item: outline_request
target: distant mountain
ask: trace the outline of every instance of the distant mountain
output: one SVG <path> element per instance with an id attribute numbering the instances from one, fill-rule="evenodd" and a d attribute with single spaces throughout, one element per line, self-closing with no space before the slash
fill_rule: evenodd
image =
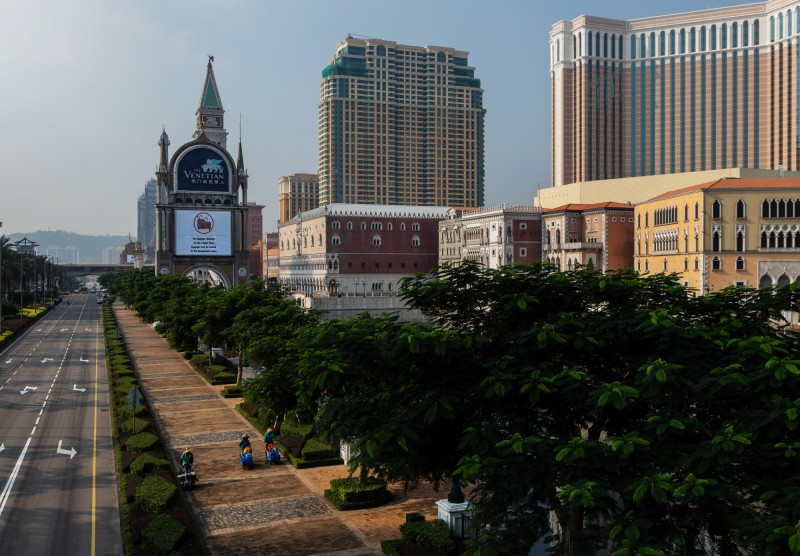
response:
<path id="1" fill-rule="evenodd" d="M 72 263 L 72 262 L 87 263 L 119 262 L 119 253 L 130 240 L 128 236 L 107 235 L 101 236 L 85 235 L 59 230 L 55 231 L 38 231 L 26 233 L 8 234 L 11 244 L 25 238 L 38 244 L 36 250 L 37 254 L 51 256 L 59 259 L 59 262 Z M 104 262 L 104 252 L 107 248 L 106 254 L 110 259 Z"/>

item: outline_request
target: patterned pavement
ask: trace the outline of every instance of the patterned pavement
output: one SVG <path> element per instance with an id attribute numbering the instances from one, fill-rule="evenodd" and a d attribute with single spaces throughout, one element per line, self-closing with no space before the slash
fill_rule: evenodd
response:
<path id="1" fill-rule="evenodd" d="M 274 556 L 356 556 L 381 555 L 380 541 L 399 537 L 399 528 L 408 513 L 422 513 L 428 519 L 436 519 L 435 501 L 446 496 L 448 484 L 438 493 L 425 485 L 405 494 L 399 485 L 392 488 L 393 500 L 379 508 L 339 512 L 322 495 L 332 479 L 348 476 L 345 465 L 298 470 L 286 463 L 269 466 L 265 459 L 259 433 L 233 408 L 238 401 L 219 397 L 220 387 L 213 387 L 193 371 L 186 360 L 167 346 L 166 341 L 132 312 L 118 303 L 113 306 L 118 324 L 140 378 L 141 387 L 153 410 L 157 426 L 172 452 L 173 466 L 177 471 L 179 456 L 185 446 L 190 446 L 195 456 L 195 469 L 200 480 L 198 486 L 188 493 L 210 555 L 267 554 Z M 255 465 L 251 471 L 238 465 L 238 441 L 244 431 L 249 434 L 254 447 Z"/>

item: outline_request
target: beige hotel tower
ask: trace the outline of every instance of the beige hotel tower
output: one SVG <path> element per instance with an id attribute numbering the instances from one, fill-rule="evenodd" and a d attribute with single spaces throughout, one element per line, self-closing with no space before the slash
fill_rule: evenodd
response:
<path id="1" fill-rule="evenodd" d="M 352 203 L 358 204 L 477 207 L 484 203 L 484 113 L 481 84 L 468 62 L 468 53 L 447 47 L 402 45 L 388 40 L 348 37 L 337 45 L 335 54 L 323 71 L 320 87 L 319 118 L 319 204 Z"/>
<path id="2" fill-rule="evenodd" d="M 800 0 L 772 0 L 737 6 L 631 20 L 584 16 L 556 23 L 550 32 L 552 140 L 552 186 L 582 182 L 736 168 L 796 171 L 800 163 Z"/>

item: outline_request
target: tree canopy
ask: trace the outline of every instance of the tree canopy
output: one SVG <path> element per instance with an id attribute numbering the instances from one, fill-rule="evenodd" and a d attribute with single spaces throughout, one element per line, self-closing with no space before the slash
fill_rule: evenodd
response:
<path id="1" fill-rule="evenodd" d="M 483 534 L 478 545 L 481 553 L 525 553 L 536 540 L 563 554 L 591 554 L 608 547 L 616 554 L 703 554 L 711 545 L 721 554 L 787 552 L 800 550 L 800 488 L 795 483 L 798 454 L 797 428 L 800 391 L 797 336 L 780 326 L 781 309 L 789 308 L 796 297 L 791 289 L 768 291 L 733 289 L 703 297 L 692 296 L 672 275 L 641 276 L 631 270 L 606 275 L 590 268 L 565 273 L 546 266 L 519 266 L 488 270 L 470 264 L 441 270 L 435 279 L 420 275 L 407 279 L 400 294 L 434 320 L 432 325 L 410 325 L 366 318 L 319 327 L 300 367 L 303 389 L 319 399 L 319 422 L 340 436 L 357 438 L 362 452 L 356 463 L 367 465 L 386 477 L 411 481 L 448 475 L 447 466 L 458 461 L 457 475 L 471 487 L 471 496 Z"/>

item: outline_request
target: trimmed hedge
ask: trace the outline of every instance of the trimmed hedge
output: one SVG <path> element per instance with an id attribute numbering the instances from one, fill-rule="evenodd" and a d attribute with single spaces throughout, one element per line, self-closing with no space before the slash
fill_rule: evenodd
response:
<path id="1" fill-rule="evenodd" d="M 368 478 L 364 484 L 357 478 L 348 478 L 330 480 L 331 488 L 325 490 L 324 495 L 336 508 L 342 511 L 375 507 L 384 504 L 393 497 L 386 487 L 386 482 L 380 479 Z"/>
<path id="2" fill-rule="evenodd" d="M 145 430 L 150 424 L 147 420 L 139 418 L 134 420 L 132 417 L 121 424 L 121 431 L 128 433 L 130 432 L 135 433 L 139 433 Z"/>
<path id="3" fill-rule="evenodd" d="M 154 447 L 158 445 L 159 440 L 157 436 L 147 432 L 143 432 L 130 437 L 126 441 L 125 446 L 128 451 L 135 452 L 144 452 L 154 448 Z"/>
<path id="4" fill-rule="evenodd" d="M 442 519 L 436 519 L 431 521 L 422 521 L 405 523 L 400 526 L 401 538 L 402 541 L 428 551 L 432 554 L 446 556 L 453 553 L 454 545 L 449 527 Z"/>
<path id="5" fill-rule="evenodd" d="M 237 375 L 229 372 L 222 371 L 215 374 L 211 380 L 211 385 L 231 384 L 235 384 L 237 379 Z"/>
<path id="6" fill-rule="evenodd" d="M 180 523 L 165 514 L 161 514 L 154 519 L 142 532 L 142 546 L 150 553 L 160 555 L 167 555 L 172 553 L 178 545 L 186 532 L 186 528 Z"/>
<path id="7" fill-rule="evenodd" d="M 303 424 L 298 421 L 294 413 L 289 413 L 281 424 L 280 431 L 281 435 L 296 436 L 304 438 L 310 437 L 313 433 L 313 424 Z"/>
<path id="8" fill-rule="evenodd" d="M 159 476 L 150 476 L 145 478 L 135 491 L 134 498 L 137 505 L 144 510 L 149 512 L 158 514 L 163 512 L 169 504 L 171 499 L 177 491 L 177 487 Z"/>
<path id="9" fill-rule="evenodd" d="M 241 386 L 232 385 L 234 386 L 227 386 L 221 390 L 221 396 L 224 398 L 237 398 L 242 397 L 243 393 Z"/>
<path id="10" fill-rule="evenodd" d="M 145 406 L 140 403 L 135 409 L 135 410 L 128 405 L 121 406 L 117 408 L 116 412 L 117 418 L 128 418 L 133 416 L 134 412 L 138 415 L 146 410 Z"/>
<path id="11" fill-rule="evenodd" d="M 313 439 L 308 439 L 302 449 L 301 454 L 302 459 L 309 461 L 320 460 L 325 460 L 337 457 L 338 455 L 335 449 L 328 444 L 312 438 Z"/>
<path id="12" fill-rule="evenodd" d="M 130 472 L 133 474 L 141 475 L 154 469 L 165 468 L 169 468 L 169 460 L 154 457 L 148 454 L 142 454 L 130 463 Z"/>

